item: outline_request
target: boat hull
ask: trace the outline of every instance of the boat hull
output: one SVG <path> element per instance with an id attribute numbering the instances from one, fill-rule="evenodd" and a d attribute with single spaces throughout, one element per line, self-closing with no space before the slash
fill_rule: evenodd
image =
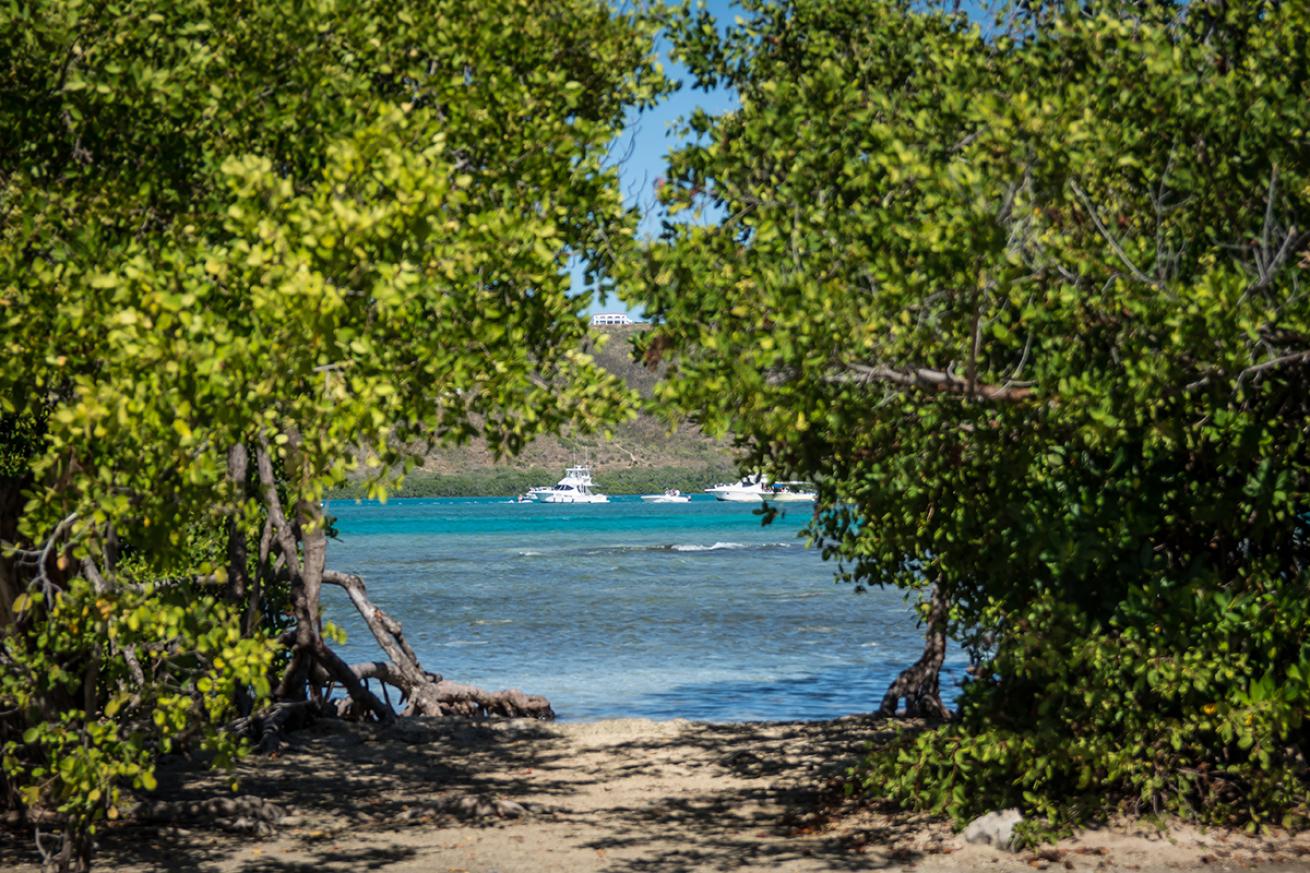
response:
<path id="1" fill-rule="evenodd" d="M 608 503 L 610 499 L 605 495 L 594 494 L 590 495 L 569 494 L 565 495 L 557 494 L 552 494 L 542 498 L 541 502 L 551 504 L 597 504 Z"/>
<path id="2" fill-rule="evenodd" d="M 760 501 L 767 498 L 765 494 L 756 492 L 711 492 L 717 501 L 748 503 Z"/>
<path id="3" fill-rule="evenodd" d="M 766 499 L 774 502 L 787 503 L 815 502 L 817 495 L 810 493 L 802 493 L 782 492 L 777 494 L 769 495 Z"/>

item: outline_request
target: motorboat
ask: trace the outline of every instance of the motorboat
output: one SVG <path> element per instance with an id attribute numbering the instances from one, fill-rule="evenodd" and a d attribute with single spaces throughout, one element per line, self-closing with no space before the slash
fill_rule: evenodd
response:
<path id="1" fill-rule="evenodd" d="M 795 502 L 814 502 L 817 498 L 817 493 L 809 490 L 803 490 L 804 483 L 774 483 L 773 488 L 773 493 L 765 499 L 780 503 Z"/>
<path id="2" fill-rule="evenodd" d="M 537 489 L 532 490 L 539 492 L 535 495 L 540 502 L 554 504 L 588 504 L 609 503 L 608 496 L 594 491 L 591 472 L 589 466 L 581 465 L 567 468 L 565 475 L 556 485 L 542 493 Z"/>
<path id="3" fill-rule="evenodd" d="M 766 499 L 773 492 L 762 476 L 753 475 L 744 477 L 735 483 L 720 483 L 703 490 L 720 501 L 735 502 L 747 502 L 752 503 Z"/>
<path id="4" fill-rule="evenodd" d="M 681 503 L 690 503 L 691 495 L 681 493 L 678 489 L 667 489 L 661 494 L 653 494 L 641 495 L 641 500 L 645 502 L 662 504 Z"/>
<path id="5" fill-rule="evenodd" d="M 753 503 L 759 501 L 770 501 L 782 503 L 795 502 L 812 502 L 817 498 L 817 494 L 807 490 L 796 490 L 804 483 L 771 483 L 761 475 L 755 474 L 743 478 L 736 483 L 718 484 L 704 490 L 720 501 Z"/>

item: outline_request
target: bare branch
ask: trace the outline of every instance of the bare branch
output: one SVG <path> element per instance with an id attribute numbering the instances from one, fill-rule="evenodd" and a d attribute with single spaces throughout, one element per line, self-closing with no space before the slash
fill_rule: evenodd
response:
<path id="1" fill-rule="evenodd" d="M 81 561 L 82 571 L 86 579 L 92 583 L 93 587 L 97 594 L 102 594 L 108 591 L 110 587 L 101 574 L 93 560 L 88 556 Z"/>
<path id="2" fill-rule="evenodd" d="M 1000 386 L 983 383 L 975 384 L 971 391 L 969 382 L 947 371 L 911 367 L 898 369 L 882 365 L 867 365 L 855 364 L 847 367 L 846 371 L 833 377 L 833 381 L 863 384 L 878 382 L 912 387 L 933 392 L 965 395 L 990 400 L 1013 402 L 1028 400 L 1033 396 L 1032 383 L 1015 381 Z"/>
<path id="3" fill-rule="evenodd" d="M 1260 252 L 1259 271 L 1262 284 L 1268 271 L 1267 266 L 1270 262 L 1269 247 L 1273 224 L 1274 205 L 1276 198 L 1278 171 L 1277 165 L 1275 163 L 1271 168 L 1269 187 L 1266 199 L 1266 207 L 1260 242 Z"/>
<path id="4" fill-rule="evenodd" d="M 379 644 L 393 661 L 402 663 L 407 659 L 417 664 L 418 658 L 404 637 L 401 624 L 372 603 L 367 597 L 363 579 L 356 575 L 326 569 L 323 576 L 323 583 L 336 585 L 344 589 L 374 634 Z M 379 626 L 384 633 L 378 633 L 375 623 Z"/>
<path id="5" fill-rule="evenodd" d="M 1239 373 L 1237 380 L 1239 384 L 1251 377 L 1267 370 L 1289 365 L 1310 363 L 1310 351 L 1302 351 L 1284 355 L 1246 368 Z"/>
<path id="6" fill-rule="evenodd" d="M 1242 300 L 1251 293 L 1271 286 L 1288 259 L 1288 255 L 1293 251 L 1300 248 L 1303 243 L 1310 238 L 1310 234 L 1298 233 L 1297 227 L 1293 226 L 1288 231 L 1279 249 L 1268 264 L 1263 262 L 1257 265 L 1260 273 L 1258 280 L 1246 289 L 1242 296 Z"/>
<path id="7" fill-rule="evenodd" d="M 1129 271 L 1132 276 L 1139 281 L 1153 287 L 1157 287 L 1157 283 L 1142 272 L 1128 257 L 1120 244 L 1102 223 L 1096 210 L 1085 193 L 1075 180 L 1070 179 L 1069 184 L 1090 216 L 1101 235 L 1112 248 L 1119 259 Z"/>
<path id="8" fill-rule="evenodd" d="M 395 719 L 395 713 L 370 691 L 364 687 L 361 680 L 344 660 L 326 645 L 321 638 L 316 637 L 314 656 L 328 671 L 332 676 L 340 681 L 350 695 L 351 699 L 366 706 L 379 721 L 386 723 Z"/>
<path id="9" fill-rule="evenodd" d="M 16 549 L 13 554 L 20 565 L 31 567 L 35 570 L 35 580 L 39 582 L 48 607 L 53 607 L 54 601 L 53 597 L 57 584 L 50 577 L 48 568 L 56 546 L 62 541 L 77 517 L 76 512 L 67 516 L 58 523 L 44 545 L 39 551 L 33 550 Z"/>
<path id="10" fill-rule="evenodd" d="M 293 575 L 298 575 L 299 563 L 295 539 L 282 508 L 272 467 L 267 440 L 261 435 L 259 448 L 256 453 L 257 467 L 264 493 L 264 499 L 272 532 Z"/>
<path id="11" fill-rule="evenodd" d="M 1005 386 L 1009 387 L 1015 385 L 1027 362 L 1033 338 L 1031 330 L 1027 335 L 1020 359 L 1007 381 Z"/>
<path id="12" fill-rule="evenodd" d="M 144 673 L 136 654 L 136 649 L 134 645 L 128 645 L 123 647 L 121 651 L 133 681 L 139 687 L 144 686 L 145 682 Z"/>

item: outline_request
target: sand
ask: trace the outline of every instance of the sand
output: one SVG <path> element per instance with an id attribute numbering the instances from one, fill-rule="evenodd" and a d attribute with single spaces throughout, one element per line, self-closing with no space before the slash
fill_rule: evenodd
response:
<path id="1" fill-rule="evenodd" d="M 819 723 L 714 725 L 675 721 L 617 720 L 592 723 L 477 722 L 413 719 L 388 729 L 324 720 L 296 734 L 272 757 L 249 758 L 238 767 L 239 795 L 281 820 L 262 834 L 251 831 L 256 821 L 209 817 L 166 824 L 118 823 L 102 832 L 98 870 L 279 873 L 375 870 L 450 873 L 638 873 L 642 871 L 953 871 L 1262 869 L 1310 871 L 1310 837 L 1251 837 L 1234 833 L 1128 824 L 1092 831 L 1043 850 L 1014 853 L 967 844 L 944 823 L 927 817 L 882 811 L 842 798 L 833 786 L 866 742 L 886 736 L 887 724 L 867 717 Z M 162 769 L 160 795 L 181 802 L 229 792 L 229 779 L 174 761 Z M 0 870 L 36 871 L 24 834 L 0 831 Z"/>

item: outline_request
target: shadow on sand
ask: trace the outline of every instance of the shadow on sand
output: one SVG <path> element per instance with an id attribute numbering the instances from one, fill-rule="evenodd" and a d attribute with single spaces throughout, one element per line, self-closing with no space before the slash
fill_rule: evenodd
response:
<path id="1" fill-rule="evenodd" d="M 275 804 L 286 816 L 260 834 L 257 822 L 221 818 L 183 819 L 164 825 L 121 823 L 102 830 L 98 863 L 101 869 L 228 871 L 316 873 L 446 865 L 395 834 L 416 827 L 428 841 L 469 827 L 505 829 L 507 841 L 524 825 L 557 829 L 568 850 L 588 852 L 589 869 L 614 873 L 690 870 L 740 871 L 771 868 L 804 858 L 827 870 L 866 869 L 911 863 L 919 857 L 910 842 L 924 822 L 911 816 L 882 817 L 856 832 L 829 826 L 840 797 L 833 783 L 868 742 L 887 738 L 886 723 L 865 717 L 834 721 L 777 725 L 634 722 L 625 732 L 592 725 L 411 719 L 386 728 L 323 719 L 290 737 L 286 747 L 271 756 L 247 759 L 238 767 L 239 795 Z M 177 758 L 160 767 L 158 799 L 182 803 L 231 794 L 229 778 Z M 0 869 L 33 864 L 28 834 L 0 831 Z M 262 856 L 261 843 L 273 835 L 283 840 L 280 857 Z"/>

